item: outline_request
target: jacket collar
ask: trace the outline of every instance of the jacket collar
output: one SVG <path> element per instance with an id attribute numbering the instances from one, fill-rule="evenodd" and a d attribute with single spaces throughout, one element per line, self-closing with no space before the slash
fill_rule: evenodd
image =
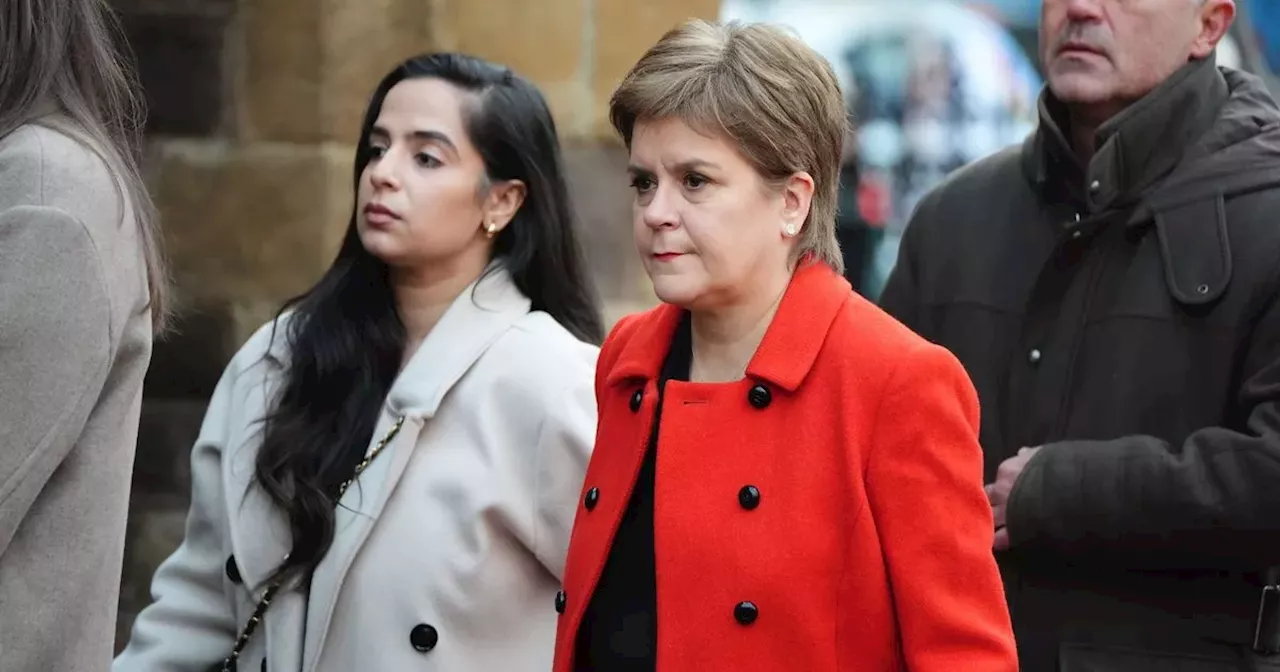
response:
<path id="1" fill-rule="evenodd" d="M 1182 162 L 1151 196 L 1153 201 L 1172 204 L 1200 199 L 1219 193 L 1231 195 L 1275 183 L 1276 166 L 1280 164 L 1280 110 L 1262 81 L 1255 75 L 1226 68 L 1223 75 L 1230 93 L 1210 131 L 1184 153 Z"/>
<path id="2" fill-rule="evenodd" d="M 1038 187 L 1049 189 L 1080 203 L 1091 213 L 1129 205 L 1139 200 L 1145 191 L 1167 174 L 1177 165 L 1187 148 L 1211 128 L 1230 92 L 1226 80 L 1212 58 L 1189 63 L 1150 93 L 1101 126 L 1096 135 L 1096 152 L 1087 165 L 1082 165 L 1072 147 L 1065 107 L 1045 86 L 1039 100 L 1039 127 L 1024 146 L 1024 159 L 1029 174 Z"/>
<path id="3" fill-rule="evenodd" d="M 852 291 L 849 283 L 824 263 L 804 259 L 796 270 L 759 347 L 749 363 L 746 372 L 747 377 L 766 381 L 788 391 L 795 391 L 813 366 L 835 316 Z M 664 303 L 638 325 L 632 337 L 624 344 L 616 365 L 607 375 L 606 383 L 614 387 L 638 379 L 656 380 L 684 309 Z"/>
<path id="4" fill-rule="evenodd" d="M 389 455 L 375 460 L 361 476 L 359 488 L 351 488 L 336 511 L 338 522 L 332 547 L 315 572 L 336 586 L 342 581 L 350 554 L 363 542 L 364 522 L 351 524 L 351 520 L 366 521 L 374 518 L 399 478 L 417 437 L 427 418 L 433 417 L 445 395 L 504 331 L 529 311 L 530 302 L 515 286 L 508 272 L 495 263 L 455 299 L 392 385 L 372 440 L 378 440 L 400 415 L 408 418 Z M 288 525 L 260 488 L 250 487 L 257 450 L 235 450 L 226 463 L 226 478 L 243 485 L 243 501 L 230 504 L 235 551 L 246 586 L 254 592 L 262 587 L 270 571 L 275 568 L 288 549 Z M 270 355 L 280 365 L 288 361 L 287 339 L 278 337 L 271 340 Z M 260 393 L 264 404 L 270 397 L 265 387 Z"/>
<path id="5" fill-rule="evenodd" d="M 493 343 L 513 324 L 530 311 L 531 301 L 516 287 L 507 269 L 492 264 L 481 277 L 462 292 L 423 341 L 394 383 L 387 397 L 388 408 L 393 414 L 427 418 L 432 417 L 449 391 Z"/>

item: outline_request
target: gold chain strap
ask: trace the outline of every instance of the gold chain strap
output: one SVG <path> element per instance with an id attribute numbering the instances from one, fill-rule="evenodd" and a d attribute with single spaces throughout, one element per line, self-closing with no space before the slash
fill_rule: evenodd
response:
<path id="1" fill-rule="evenodd" d="M 266 588 L 253 613 L 237 637 L 233 650 L 223 661 L 211 669 L 223 672 L 236 672 L 239 657 L 260 623 L 268 607 L 283 583 L 280 579 Z M 340 485 L 334 504 L 339 503 L 349 487 L 394 438 L 400 431 L 405 421 L 405 417 L 401 416 L 369 453 L 353 470 L 353 474 Z"/>

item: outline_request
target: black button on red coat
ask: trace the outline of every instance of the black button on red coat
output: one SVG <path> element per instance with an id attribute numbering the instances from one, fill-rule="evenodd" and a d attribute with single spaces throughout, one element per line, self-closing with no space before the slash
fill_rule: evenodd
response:
<path id="1" fill-rule="evenodd" d="M 738 494 L 738 500 L 742 508 L 748 510 L 753 510 L 759 506 L 761 495 L 759 489 L 753 485 L 746 485 L 741 488 Z"/>
<path id="2" fill-rule="evenodd" d="M 765 409 L 771 402 L 771 393 L 769 389 L 762 384 L 757 384 L 752 387 L 748 393 L 748 401 L 755 409 Z"/>

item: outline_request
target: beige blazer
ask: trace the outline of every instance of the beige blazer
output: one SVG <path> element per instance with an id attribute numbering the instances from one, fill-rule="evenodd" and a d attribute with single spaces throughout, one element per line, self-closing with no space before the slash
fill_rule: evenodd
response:
<path id="1" fill-rule="evenodd" d="M 144 375 L 149 364 L 152 340 L 145 263 L 127 193 L 100 154 L 60 119 L 50 117 L 0 138 L 0 671 L 102 672 L 111 661 L 130 486 Z"/>
<path id="2" fill-rule="evenodd" d="M 401 417 L 403 429 L 344 496 L 337 512 L 335 543 L 317 569 L 309 592 L 278 595 L 242 659 L 240 670 L 257 672 L 264 663 L 272 672 L 436 670 L 442 672 L 545 672 L 551 665 L 557 614 L 554 607 L 574 512 L 594 436 L 596 417 L 593 382 L 596 347 L 580 343 L 545 313 L 535 311 L 502 270 L 462 292 L 395 381 L 376 424 L 374 443 Z M 271 571 L 288 551 L 289 534 L 281 514 L 250 481 L 259 438 L 252 423 L 262 417 L 279 383 L 279 368 L 263 359 L 264 352 L 287 359 L 279 336 L 271 343 L 270 324 L 258 332 L 233 359 L 217 387 L 192 455 L 192 500 L 184 543 L 157 569 L 152 588 L 155 601 L 138 616 L 129 645 L 115 661 L 115 672 L 199 671 L 227 654 Z M 244 584 L 228 578 L 227 559 L 231 558 Z"/>
<path id="3" fill-rule="evenodd" d="M 128 195 L 102 156 L 61 118 L 48 118 L 19 128 L 0 139 L 0 671 L 100 672 L 111 663 L 131 474 L 142 400 L 142 381 L 151 359 L 151 316 L 148 310 L 146 267 Z"/>

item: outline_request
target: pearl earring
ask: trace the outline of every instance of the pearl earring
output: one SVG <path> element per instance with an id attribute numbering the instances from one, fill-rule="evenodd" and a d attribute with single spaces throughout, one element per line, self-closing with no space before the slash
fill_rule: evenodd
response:
<path id="1" fill-rule="evenodd" d="M 796 235 L 797 230 L 794 224 L 788 224 L 784 226 L 784 232 L 788 237 L 792 237 Z"/>
<path id="2" fill-rule="evenodd" d="M 488 238 L 493 238 L 496 234 L 497 230 L 497 226 L 493 222 L 489 222 L 485 227 L 486 233 Z"/>

